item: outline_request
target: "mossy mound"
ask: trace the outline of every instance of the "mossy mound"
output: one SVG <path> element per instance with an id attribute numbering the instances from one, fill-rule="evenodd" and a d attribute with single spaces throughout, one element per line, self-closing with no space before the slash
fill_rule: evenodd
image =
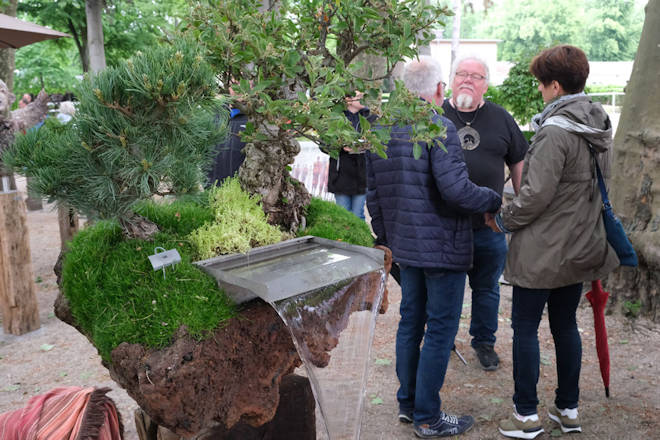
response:
<path id="1" fill-rule="evenodd" d="M 63 263 L 62 289 L 69 302 L 73 317 L 83 332 L 91 338 L 105 361 L 110 362 L 110 352 L 122 342 L 141 344 L 150 348 L 162 348 L 169 345 L 176 330 L 183 325 L 191 336 L 200 340 L 237 313 L 236 307 L 217 285 L 215 280 L 192 264 L 201 259 L 200 251 L 190 238 L 201 228 L 205 228 L 218 220 L 207 195 L 191 197 L 171 203 L 142 203 L 135 210 L 157 224 L 161 231 L 150 241 L 125 239 L 117 222 L 101 221 L 79 232 L 71 243 Z M 314 199 L 308 209 L 308 227 L 299 235 L 312 235 L 367 246 L 374 245 L 368 225 L 334 203 Z M 154 271 L 148 258 L 157 246 L 166 249 L 178 249 L 182 262 L 163 271 Z M 237 216 L 237 212 L 250 210 L 244 205 L 225 211 L 224 216 Z M 232 202 L 224 199 L 223 205 L 226 209 Z"/>
<path id="2" fill-rule="evenodd" d="M 195 267 L 192 262 L 197 260 L 195 248 L 185 238 L 191 226 L 203 224 L 209 216 L 209 210 L 190 202 L 177 202 L 171 205 L 150 204 L 141 210 L 143 214 L 159 225 L 164 232 L 157 234 L 152 241 L 125 239 L 118 224 L 110 221 L 100 222 L 79 232 L 72 242 L 63 264 L 62 288 L 77 324 L 93 341 L 105 361 L 110 361 L 110 352 L 122 342 L 137 343 L 154 348 L 161 348 L 170 344 L 174 332 L 184 324 L 192 337 L 201 339 L 210 331 L 235 314 L 235 307 L 223 292 L 218 288 L 215 280 Z M 148 258 L 157 246 L 167 249 L 178 249 L 182 262 L 163 271 L 154 271 Z"/>
<path id="3" fill-rule="evenodd" d="M 312 198 L 311 202 L 306 211 L 307 219 L 307 227 L 298 232 L 298 236 L 311 235 L 334 240 L 343 241 L 352 244 L 370 247 L 374 246 L 374 238 L 368 225 L 356 216 L 339 205 L 316 198 Z"/>

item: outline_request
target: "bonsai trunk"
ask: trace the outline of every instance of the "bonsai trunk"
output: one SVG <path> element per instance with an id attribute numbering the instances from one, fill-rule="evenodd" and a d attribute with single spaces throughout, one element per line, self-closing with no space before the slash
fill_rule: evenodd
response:
<path id="1" fill-rule="evenodd" d="M 248 143 L 244 150 L 246 158 L 239 170 L 239 177 L 242 188 L 252 194 L 259 194 L 262 198 L 262 205 L 270 223 L 282 227 L 286 230 L 293 232 L 304 226 L 304 209 L 310 202 L 311 197 L 304 185 L 290 175 L 287 166 L 292 164 L 296 156 L 300 151 L 300 146 L 297 141 L 275 127 L 277 138 L 271 142 L 262 142 Z"/>

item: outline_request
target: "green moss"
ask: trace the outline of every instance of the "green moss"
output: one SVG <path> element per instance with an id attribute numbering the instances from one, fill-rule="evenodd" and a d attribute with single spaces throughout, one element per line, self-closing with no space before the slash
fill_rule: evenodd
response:
<path id="1" fill-rule="evenodd" d="M 313 198 L 307 209 L 307 228 L 298 232 L 298 236 L 312 235 L 329 239 L 343 241 L 349 243 L 368 247 L 372 247 L 374 243 L 373 237 L 369 227 L 366 223 L 353 214 L 347 211 L 334 203 L 321 200 L 317 198 Z"/>
<path id="2" fill-rule="evenodd" d="M 140 202 L 134 209 L 135 212 L 146 217 L 158 225 L 161 231 L 182 236 L 187 235 L 205 223 L 212 222 L 215 217 L 213 210 L 208 206 L 208 198 L 204 192 L 197 195 L 185 196 L 171 203 Z"/>
<path id="3" fill-rule="evenodd" d="M 275 226 L 268 224 L 266 216 L 259 203 L 259 197 L 250 195 L 241 189 L 240 184 L 237 178 L 226 179 L 222 186 L 209 189 L 209 207 L 215 215 L 215 222 L 209 222 L 190 233 L 188 237 L 190 241 L 195 247 L 200 259 L 207 259 L 221 254 L 244 253 L 255 247 L 276 243 L 283 240 L 282 232 Z"/>
<path id="4" fill-rule="evenodd" d="M 152 241 L 126 240 L 116 222 L 99 222 L 78 233 L 72 242 L 63 264 L 63 290 L 70 303 L 71 310 L 76 321 L 91 338 L 104 360 L 110 361 L 110 353 L 120 342 L 139 343 L 148 347 L 161 348 L 170 344 L 174 333 L 181 325 L 185 325 L 192 336 L 200 339 L 235 314 L 235 308 L 227 297 L 218 287 L 214 279 L 192 265 L 191 257 L 195 252 L 190 244 L 176 235 L 167 233 L 158 233 Z M 165 279 L 162 271 L 154 271 L 148 259 L 157 245 L 167 249 L 177 249 L 183 261 L 174 267 L 167 268 Z M 195 209 L 179 210 L 182 224 L 190 224 L 200 220 L 188 215 L 200 212 Z M 166 216 L 172 206 L 154 205 L 145 210 L 157 217 Z"/>

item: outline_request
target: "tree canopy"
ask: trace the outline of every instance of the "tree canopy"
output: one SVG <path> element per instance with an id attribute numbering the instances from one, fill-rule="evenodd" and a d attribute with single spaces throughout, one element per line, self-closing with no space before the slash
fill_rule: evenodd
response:
<path id="1" fill-rule="evenodd" d="M 16 67 L 18 71 L 15 91 L 36 93 L 44 85 L 49 92 L 71 91 L 77 82 L 74 77 L 90 70 L 87 51 L 87 26 L 85 10 L 85 0 L 22 0 L 18 5 L 18 17 L 30 21 L 67 33 L 72 37 L 38 43 L 19 49 L 16 53 Z M 107 0 L 103 18 L 105 52 L 108 65 L 112 66 L 129 57 L 139 50 L 145 50 L 156 45 L 158 41 L 172 34 L 183 16 L 187 14 L 189 8 L 185 0 Z"/>
<path id="2" fill-rule="evenodd" d="M 527 48 L 548 47 L 558 43 L 577 45 L 584 49 L 589 59 L 595 61 L 610 61 L 633 60 L 639 42 L 643 20 L 643 4 L 635 0 L 557 0 L 551 4 L 543 0 L 495 0 L 489 3 L 488 8 L 478 7 L 480 2 L 464 2 L 465 8 L 462 18 L 461 38 L 489 38 L 502 40 L 499 46 L 499 59 L 506 61 L 518 61 L 524 57 Z M 449 34 L 445 32 L 445 38 L 450 38 Z"/>

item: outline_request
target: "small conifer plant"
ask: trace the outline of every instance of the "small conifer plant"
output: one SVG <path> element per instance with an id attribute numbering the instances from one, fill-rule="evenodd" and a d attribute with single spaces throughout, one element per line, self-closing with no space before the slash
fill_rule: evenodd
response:
<path id="1" fill-rule="evenodd" d="M 226 112 L 214 95 L 216 85 L 214 72 L 203 57 L 200 45 L 180 38 L 177 42 L 143 53 L 139 52 L 130 59 L 84 80 L 79 90 L 80 102 L 72 124 L 57 129 L 47 126 L 19 138 L 1 159 L 16 171 L 31 177 L 31 190 L 59 203 L 64 203 L 90 218 L 119 220 L 124 236 L 149 239 L 157 230 L 157 225 L 132 211 L 136 203 L 156 195 L 183 194 L 198 191 L 205 178 L 205 166 L 211 161 L 214 146 L 224 138 Z"/>

